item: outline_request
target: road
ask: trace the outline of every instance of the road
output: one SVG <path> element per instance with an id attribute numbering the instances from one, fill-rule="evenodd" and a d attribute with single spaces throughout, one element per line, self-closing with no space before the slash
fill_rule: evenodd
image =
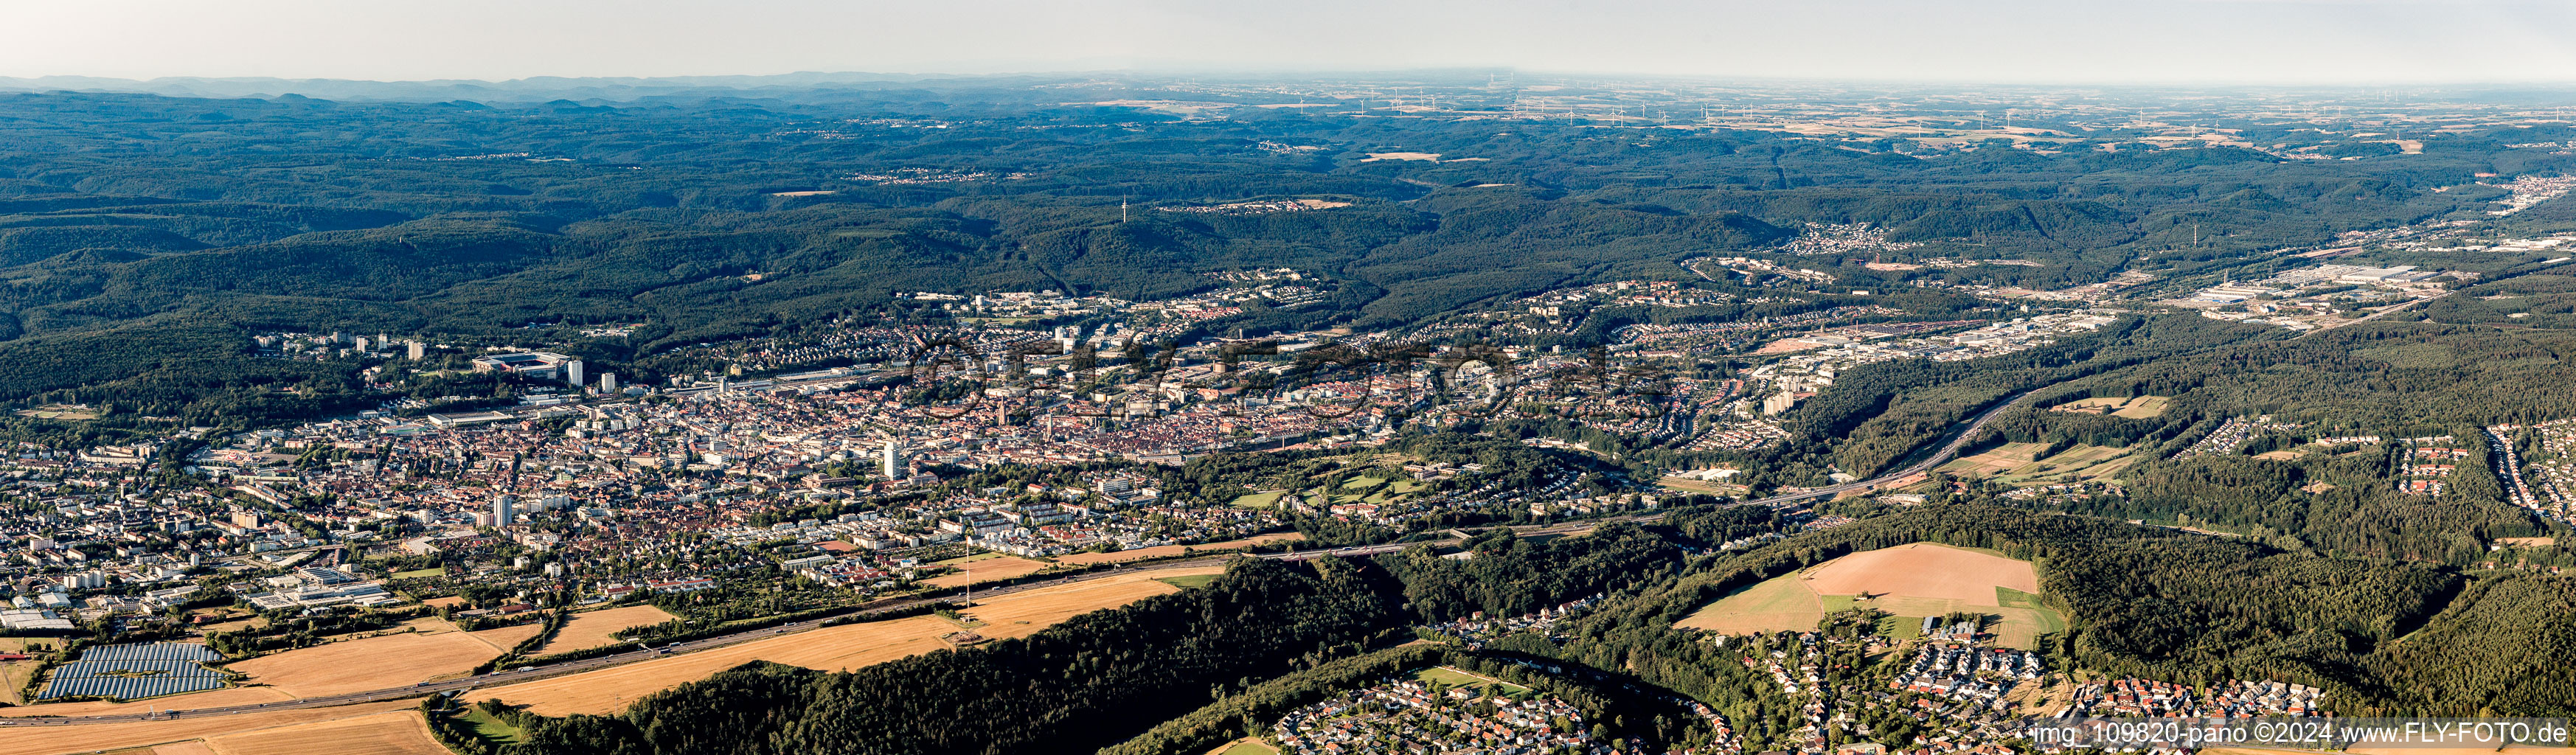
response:
<path id="1" fill-rule="evenodd" d="M 1773 505 L 1819 497 L 1827 497 L 1850 491 L 1874 489 L 1878 486 L 1928 471 L 1955 458 L 1959 450 L 1965 447 L 1990 420 L 2005 410 L 2023 403 L 2036 394 L 2038 389 L 2033 389 L 1987 409 L 1963 425 L 1951 439 L 1922 461 L 1899 470 L 1873 478 L 1819 488 L 1798 493 L 1774 496 L 1748 502 L 1752 504 Z"/>
<path id="2" fill-rule="evenodd" d="M 2406 310 L 2420 304 L 2449 296 L 2453 292 L 2445 292 L 2441 294 L 2414 299 L 2404 304 L 2390 307 L 2363 317 L 2329 327 L 2310 330 L 2293 337 L 2291 340 L 2299 340 L 2311 335 L 2333 329 L 2347 327 L 2377 319 L 2384 316 Z"/>

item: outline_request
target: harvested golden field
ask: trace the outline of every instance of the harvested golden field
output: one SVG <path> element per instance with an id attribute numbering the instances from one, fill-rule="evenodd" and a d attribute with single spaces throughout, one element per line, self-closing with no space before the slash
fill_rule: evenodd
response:
<path id="1" fill-rule="evenodd" d="M 652 693 L 758 659 L 836 672 L 950 647 L 941 637 L 960 630 L 960 625 L 936 616 L 915 617 L 834 627 L 767 638 L 731 646 L 468 693 L 468 699 L 497 698 L 554 717 L 572 713 L 611 714 Z M 962 613 L 983 625 L 972 630 L 992 640 L 1027 636 L 1078 614 L 1120 606 L 1147 597 L 1175 592 L 1179 589 L 1156 579 L 1222 571 L 1220 566 L 1145 571 L 981 599 Z"/>
<path id="2" fill-rule="evenodd" d="M 1815 566 L 1805 573 L 1809 588 L 1822 595 L 1880 594 L 1955 599 L 1973 605 L 1998 606 L 1996 586 L 2032 594 L 2040 591 L 2032 564 L 1996 555 L 1926 543 L 1914 544 L 1852 554 Z"/>
<path id="3" fill-rule="evenodd" d="M 290 726 L 390 712 L 401 712 L 416 706 L 416 701 L 404 700 L 325 708 L 142 722 L 122 722 L 69 726 L 0 727 L 0 755 L 56 755 L 174 744 L 173 752 L 208 752 L 212 747 L 197 751 L 183 742 Z M 239 754 L 328 755 L 344 751 L 328 747 L 291 754 L 284 751 L 234 750 Z"/>
<path id="4" fill-rule="evenodd" d="M 491 646 L 495 656 L 520 643 L 541 633 L 543 629 L 542 622 L 531 622 L 466 633 L 471 637 Z"/>
<path id="5" fill-rule="evenodd" d="M 1938 469 L 1980 476 L 2000 475 L 2038 460 L 2047 445 L 2038 443 L 2010 443 L 1980 453 L 1959 458 L 1944 465 Z"/>
<path id="6" fill-rule="evenodd" d="M 956 587 L 970 584 L 1008 579 L 1035 573 L 1051 565 L 1046 562 L 1011 556 L 1001 556 L 951 564 L 962 569 L 961 573 L 950 574 L 922 581 L 922 584 L 938 587 Z"/>
<path id="7" fill-rule="evenodd" d="M 1234 550 L 1265 543 L 1303 540 L 1303 533 L 1290 532 L 1258 535 L 1250 538 L 1188 546 L 1173 545 L 1103 553 L 1080 553 L 1057 557 L 1057 562 L 1069 564 L 1085 564 L 1127 561 L 1181 555 L 1186 551 L 1205 552 Z"/>
<path id="8" fill-rule="evenodd" d="M 2065 630 L 2063 619 L 2039 601 L 2036 574 L 2030 563 L 1987 553 L 1926 543 L 1851 554 L 1752 586 L 1712 602 L 1675 625 L 1727 634 L 1812 630 L 1825 614 L 1861 607 L 1875 608 L 1898 617 L 1884 627 L 1900 638 L 1918 631 L 1921 618 L 1959 612 L 1987 615 L 1986 626 L 2000 644 L 2034 649 L 2041 635 Z"/>
<path id="9" fill-rule="evenodd" d="M 429 618 L 405 623 L 416 631 L 330 643 L 231 663 L 229 669 L 248 675 L 251 683 L 262 684 L 295 697 L 315 697 L 397 687 L 470 672 L 476 666 L 495 657 L 506 647 L 475 633 L 461 632 L 444 620 Z M 534 625 L 491 630 L 493 639 L 506 639 L 511 634 L 533 636 Z M 400 663 L 387 663 L 386 659 L 400 659 Z M 189 707 L 200 707 L 192 700 Z"/>
<path id="10" fill-rule="evenodd" d="M 449 751 L 433 738 L 419 712 L 401 710 L 231 733 L 200 740 L 207 750 L 218 755 L 445 755 Z"/>
<path id="11" fill-rule="evenodd" d="M 675 617 L 655 606 L 643 605 L 577 613 L 569 618 L 557 635 L 539 648 L 535 655 L 544 655 L 593 648 L 617 642 L 614 633 L 626 629 L 663 623 Z"/>
<path id="12" fill-rule="evenodd" d="M 2170 397 L 2143 395 L 2134 397 L 2105 397 L 2084 399 L 2052 407 L 2053 411 L 2112 415 L 2126 418 L 2145 419 L 2160 416 L 2171 403 Z"/>

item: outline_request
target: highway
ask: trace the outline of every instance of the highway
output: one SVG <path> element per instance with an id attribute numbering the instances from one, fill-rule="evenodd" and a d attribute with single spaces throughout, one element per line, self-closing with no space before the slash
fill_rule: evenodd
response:
<path id="1" fill-rule="evenodd" d="M 2367 322 L 2392 314 L 2410 309 L 2420 304 L 2449 296 L 2452 292 L 2445 292 L 2440 294 L 2414 299 L 2400 305 L 2393 306 L 2360 318 L 2328 327 L 2312 329 L 2294 336 L 2289 340 L 2300 340 L 2317 333 Z"/>
<path id="2" fill-rule="evenodd" d="M 1773 496 L 1748 502 L 1750 504 L 1773 505 L 1819 497 L 1828 497 L 1856 490 L 1869 490 L 1885 484 L 1928 471 L 1955 458 L 1959 450 L 1965 447 L 1990 420 L 2003 411 L 2026 401 L 2040 389 L 2032 389 L 1987 409 L 1967 422 L 1943 445 L 1922 461 L 1899 470 L 1873 478 L 1819 488 L 1798 493 Z"/>
<path id="3" fill-rule="evenodd" d="M 409 698 L 551 678 L 745 642 L 762 638 L 821 628 L 825 622 L 881 615 L 948 601 L 958 596 L 943 595 L 885 602 L 854 613 L 750 630 L 650 649 L 643 649 L 538 667 L 340 695 L 256 704 L 111 715 L 0 717 L 0 726 L 53 726 L 176 719 L 326 707 Z M 1965 423 L 1946 442 L 1921 462 L 1874 478 L 1748 501 L 1741 505 L 1775 505 L 1869 489 L 1930 470 L 1953 459 L 1995 415 L 2030 398 L 2032 390 L 1989 408 Z M 1218 564 L 1233 556 L 1226 554 L 1124 567 L 996 588 L 978 593 L 984 596 L 1001 595 L 1143 571 Z M 1397 552 L 1420 544 L 1457 544 L 1458 538 L 1444 540 L 1394 543 L 1255 555 L 1264 559 L 1303 560 L 1325 557 L 1362 557 Z M 1571 522 L 1513 527 L 1522 536 L 1565 534 L 1590 530 L 1606 523 L 1647 521 L 1662 518 L 1663 511 Z"/>

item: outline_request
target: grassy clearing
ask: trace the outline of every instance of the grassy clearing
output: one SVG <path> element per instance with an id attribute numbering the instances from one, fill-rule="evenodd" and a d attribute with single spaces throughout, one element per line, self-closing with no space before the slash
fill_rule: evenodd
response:
<path id="1" fill-rule="evenodd" d="M 1676 624 L 1681 627 L 1701 629 L 1727 634 L 1749 634 L 1755 631 L 1812 630 L 1825 614 L 1821 597 L 1806 589 L 1800 581 L 1800 575 L 1794 573 L 1754 585 L 1727 596 L 1695 612 Z"/>
<path id="2" fill-rule="evenodd" d="M 1209 574 L 1201 574 L 1159 578 L 1156 580 L 1179 588 L 1186 589 L 1204 586 L 1216 580 L 1219 575 Z"/>
<path id="3" fill-rule="evenodd" d="M 933 562 L 933 565 L 957 565 L 1001 557 L 1006 554 L 998 552 L 988 551 L 962 557 Z"/>
<path id="4" fill-rule="evenodd" d="M 1427 683 L 1436 682 L 1453 687 L 1472 687 L 1489 694 L 1517 695 L 1529 692 L 1530 688 L 1444 666 L 1420 669 L 1414 674 L 1414 678 Z"/>
<path id="5" fill-rule="evenodd" d="M 2038 595 L 2001 586 L 1995 587 L 1998 606 L 2038 609 L 2045 608 Z"/>
<path id="6" fill-rule="evenodd" d="M 49 638 L 0 638 L 0 652 L 24 653 L 29 652 L 49 652 L 59 647 L 60 640 Z"/>
<path id="7" fill-rule="evenodd" d="M 2171 398 L 2162 396 L 2140 396 L 2134 398 L 2126 405 L 2119 408 L 2110 414 L 2124 418 L 2145 419 L 2158 417 L 2170 406 Z"/>
<path id="8" fill-rule="evenodd" d="M 1898 642 L 1910 640 L 1921 636 L 1921 623 L 1925 617 L 1913 616 L 1890 615 L 1881 618 L 1876 625 L 1877 632 Z"/>
<path id="9" fill-rule="evenodd" d="M 524 738 L 524 733 L 519 729 L 488 715 L 478 708 L 469 708 L 458 718 L 472 723 L 478 735 L 487 741 L 499 744 L 516 744 Z"/>
<path id="10" fill-rule="evenodd" d="M 433 568 L 392 573 L 391 579 L 414 579 L 437 578 L 446 576 L 447 572 L 445 567 L 431 567 Z"/>
<path id="11" fill-rule="evenodd" d="M 1232 742 L 1216 751 L 1211 755 L 1279 755 L 1279 751 L 1258 739 L 1245 739 Z"/>
<path id="12" fill-rule="evenodd" d="M 1266 509 L 1274 507 L 1277 501 L 1290 492 L 1284 489 L 1253 493 L 1236 498 L 1229 505 L 1236 508 L 1259 509 Z"/>
<path id="13" fill-rule="evenodd" d="M 35 408 L 18 410 L 17 415 L 32 418 L 71 421 L 81 421 L 94 420 L 99 416 L 95 410 L 84 407 L 60 404 L 47 404 Z"/>
<path id="14" fill-rule="evenodd" d="M 35 680 L 35 675 L 40 664 L 33 661 L 0 663 L 0 701 L 4 701 L 12 705 L 21 705 L 26 703 L 20 697 L 20 693 Z"/>

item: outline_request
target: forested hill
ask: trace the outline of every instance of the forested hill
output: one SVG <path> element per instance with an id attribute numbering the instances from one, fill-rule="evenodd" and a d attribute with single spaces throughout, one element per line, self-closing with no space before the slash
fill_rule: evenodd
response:
<path id="1" fill-rule="evenodd" d="M 1156 104 L 1184 98 L 1154 82 L 1132 82 L 1092 103 L 1032 80 L 844 83 L 793 97 L 700 82 L 692 93 L 578 102 L 338 102 L 301 96 L 219 99 L 100 93 L 0 93 L 0 359 L 29 367 L 0 376 L 0 401 L 24 401 L 120 375 L 119 391 L 157 398 L 128 410 L 167 416 L 281 418 L 328 412 L 354 387 L 167 332 L 344 331 L 499 342 L 525 324 L 643 323 L 589 357 L 641 377 L 632 360 L 678 347 L 902 307 L 894 293 L 1052 289 L 1150 300 L 1212 288 L 1211 271 L 1284 266 L 1327 275 L 1331 299 L 1290 312 L 1247 313 L 1238 325 L 1264 328 L 1411 324 L 1520 294 L 1613 279 L 1701 280 L 1674 263 L 1698 255 L 1770 255 L 1812 223 L 1867 223 L 1885 231 L 1889 249 L 1801 259 L 1863 287 L 1899 286 L 1901 277 L 2051 288 L 2098 281 L 2143 261 L 2179 271 L 2233 263 L 2252 251 L 2326 242 L 2342 231 L 2479 216 L 2502 194 L 2478 176 L 2557 172 L 2576 157 L 2506 146 L 2566 131 L 2487 128 L 2426 135 L 2419 153 L 2351 160 L 2294 160 L 2231 145 L 2179 148 L 2141 144 L 2142 132 L 2060 118 L 2029 122 L 2069 136 L 2053 145 L 1956 143 L 1931 152 L 1899 140 L 1821 139 L 1774 130 L 1647 128 L 1619 119 L 1498 120 L 1507 104 L 1464 105 L 1447 115 L 1312 115 L 1229 94 L 1218 118 Z M 2283 125 L 2242 125 L 2281 155 L 2345 139 Z M 2033 261 L 1887 276 L 1862 264 L 1952 257 Z M 1195 212 L 1225 203 L 1295 198 L 1331 206 L 1301 213 Z M 47 354 L 85 354 L 84 369 L 50 366 Z"/>

